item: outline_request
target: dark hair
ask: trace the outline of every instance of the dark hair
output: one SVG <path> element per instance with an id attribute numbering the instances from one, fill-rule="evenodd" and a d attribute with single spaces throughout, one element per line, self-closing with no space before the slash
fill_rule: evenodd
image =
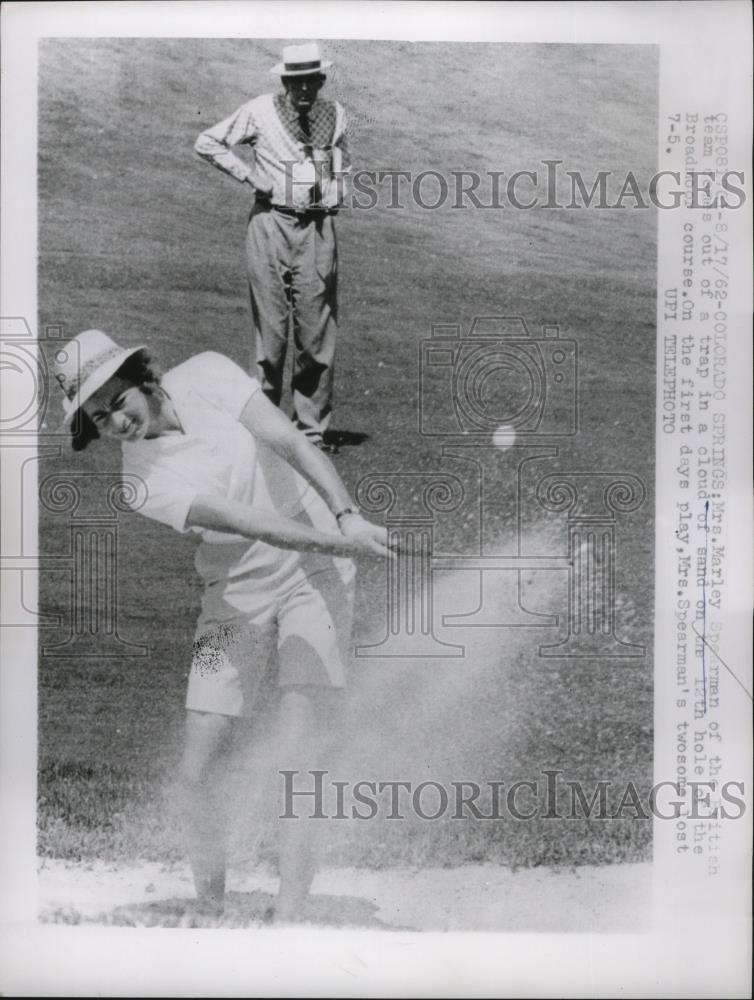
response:
<path id="1" fill-rule="evenodd" d="M 79 408 L 73 419 L 71 426 L 71 443 L 73 451 L 78 452 L 82 451 L 88 446 L 90 442 L 96 439 L 100 436 L 98 431 L 94 423 L 87 415 L 83 409 Z"/>
<path id="2" fill-rule="evenodd" d="M 128 358 L 116 371 L 111 377 L 118 376 L 138 387 L 146 395 L 151 395 L 159 385 L 161 376 L 159 369 L 146 349 L 142 349 Z M 71 427 L 71 441 L 72 447 L 75 452 L 83 451 L 92 441 L 100 437 L 96 426 L 83 409 L 79 408 L 73 419 Z"/>

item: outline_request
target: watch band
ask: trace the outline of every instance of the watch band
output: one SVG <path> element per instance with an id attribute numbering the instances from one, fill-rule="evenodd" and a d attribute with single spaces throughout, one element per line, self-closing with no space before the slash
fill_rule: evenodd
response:
<path id="1" fill-rule="evenodd" d="M 354 506 L 350 506 L 345 508 L 344 508 L 335 514 L 336 521 L 340 521 L 343 516 L 351 514 L 354 515 L 360 515 L 360 509 Z"/>

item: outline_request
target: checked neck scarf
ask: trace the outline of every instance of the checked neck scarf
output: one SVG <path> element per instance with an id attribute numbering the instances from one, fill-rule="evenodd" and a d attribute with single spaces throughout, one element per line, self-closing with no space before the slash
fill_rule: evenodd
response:
<path id="1" fill-rule="evenodd" d="M 289 102 L 286 94 L 276 94 L 274 100 L 275 109 L 284 127 L 290 136 L 304 147 L 304 155 L 308 158 L 313 158 L 313 149 L 327 150 L 332 144 L 336 121 L 336 109 L 333 102 L 324 100 L 316 100 L 308 111 L 300 114 Z"/>
<path id="2" fill-rule="evenodd" d="M 326 151 L 331 148 L 336 122 L 336 108 L 333 102 L 316 99 L 309 110 L 301 112 L 294 108 L 287 98 L 287 94 L 276 94 L 274 100 L 275 109 L 285 129 L 292 138 L 303 146 L 304 158 L 314 161 L 314 149 Z M 312 201 L 317 204 L 322 198 L 320 183 L 316 182 L 312 191 Z"/>

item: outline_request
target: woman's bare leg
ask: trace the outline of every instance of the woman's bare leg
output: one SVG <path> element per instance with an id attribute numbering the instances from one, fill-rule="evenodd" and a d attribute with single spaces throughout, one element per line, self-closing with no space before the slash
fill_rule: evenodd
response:
<path id="1" fill-rule="evenodd" d="M 316 861 L 311 827 L 315 821 L 306 820 L 307 811 L 305 805 L 295 818 L 280 819 L 279 862 L 280 886 L 275 908 L 276 919 L 283 921 L 301 919 L 303 907 L 314 877 Z M 316 730 L 315 707 L 311 698 L 304 688 L 288 688 L 282 690 L 279 709 L 279 734 L 281 751 L 280 758 L 282 768 L 300 772 L 302 779 L 307 768 L 312 767 L 312 740 Z"/>
<path id="2" fill-rule="evenodd" d="M 187 848 L 193 873 L 198 902 L 201 908 L 217 912 L 222 910 L 225 887 L 226 843 L 227 835 L 226 796 L 227 762 L 232 743 L 233 717 L 187 710 L 185 741 L 180 774 Z"/>
<path id="3" fill-rule="evenodd" d="M 311 788 L 314 779 L 306 773 L 314 768 L 331 772 L 333 766 L 334 736 L 337 731 L 332 722 L 332 710 L 337 694 L 327 689 L 300 687 L 282 689 L 279 715 L 280 769 L 299 771 L 294 784 Z M 314 800 L 307 797 L 300 800 L 303 804 L 295 808 L 296 818 L 280 819 L 279 862 L 280 886 L 275 908 L 275 918 L 282 922 L 302 920 L 306 900 L 316 871 L 321 840 L 327 825 L 327 819 L 308 819 L 314 807 Z M 327 814 L 328 802 L 322 802 L 322 807 Z"/>

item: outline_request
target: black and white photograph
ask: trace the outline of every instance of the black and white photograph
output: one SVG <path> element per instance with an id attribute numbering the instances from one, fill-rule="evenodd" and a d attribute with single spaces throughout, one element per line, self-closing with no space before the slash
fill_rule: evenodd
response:
<path id="1" fill-rule="evenodd" d="M 4 988 L 18 995 L 398 995 L 681 996 L 693 980 L 701 997 L 746 995 L 750 844 L 751 562 L 749 324 L 750 168 L 750 8 L 736 2 L 717 5 L 725 32 L 740 31 L 736 75 L 708 98 L 677 78 L 685 57 L 661 17 L 713 24 L 715 4 L 371 4 L 16 4 L 4 12 L 4 162 L 29 174 L 23 232 L 4 163 L 2 371 L 4 727 L 4 795 L 15 808 L 7 830 L 5 922 L 28 920 L 65 973 L 14 968 Z M 140 970 L 84 971 L 73 957 L 97 946 L 148 964 Z M 32 69 L 6 52 L 33 5 L 49 9 L 34 29 Z M 727 946 L 726 972 L 699 979 L 692 941 L 707 932 L 711 954 Z M 659 934 L 685 942 L 689 968 L 653 943 Z M 186 953 L 216 947 L 192 985 Z M 513 955 L 508 978 L 492 955 Z M 387 973 L 397 955 L 412 971 Z M 650 957 L 630 963 L 636 940 Z"/>

